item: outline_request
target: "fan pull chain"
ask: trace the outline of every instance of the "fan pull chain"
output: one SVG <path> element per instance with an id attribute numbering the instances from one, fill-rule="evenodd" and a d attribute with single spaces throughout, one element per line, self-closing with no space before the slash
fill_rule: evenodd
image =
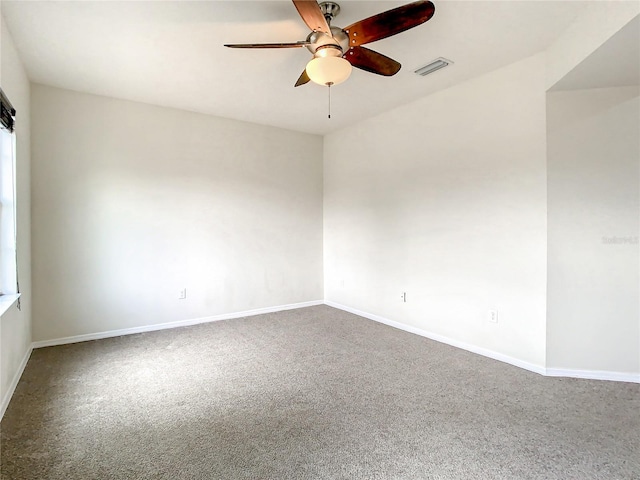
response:
<path id="1" fill-rule="evenodd" d="M 329 82 L 327 83 L 328 89 L 328 118 L 331 119 L 331 86 L 333 83 L 334 82 Z"/>

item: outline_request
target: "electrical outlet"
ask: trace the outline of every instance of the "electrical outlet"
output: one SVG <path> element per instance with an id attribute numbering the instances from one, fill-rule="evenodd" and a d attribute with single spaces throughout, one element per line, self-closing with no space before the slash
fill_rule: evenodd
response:
<path id="1" fill-rule="evenodd" d="M 186 299 L 187 297 L 187 291 L 185 287 L 184 289 L 180 290 L 179 297 L 179 299 Z"/>
<path id="2" fill-rule="evenodd" d="M 496 310 L 489 310 L 487 314 L 487 318 L 488 322 L 493 323 L 498 323 L 498 311 Z"/>

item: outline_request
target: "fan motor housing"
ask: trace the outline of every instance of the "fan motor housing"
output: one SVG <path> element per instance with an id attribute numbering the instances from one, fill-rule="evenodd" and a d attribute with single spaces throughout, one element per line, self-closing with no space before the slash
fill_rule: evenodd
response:
<path id="1" fill-rule="evenodd" d="M 342 54 L 346 53 L 349 48 L 349 37 L 341 28 L 332 26 L 330 27 L 333 37 L 318 31 L 311 32 L 307 38 L 307 41 L 311 43 L 305 47 L 313 54 L 321 47 L 329 45 L 333 45 L 337 47 L 341 50 Z"/>

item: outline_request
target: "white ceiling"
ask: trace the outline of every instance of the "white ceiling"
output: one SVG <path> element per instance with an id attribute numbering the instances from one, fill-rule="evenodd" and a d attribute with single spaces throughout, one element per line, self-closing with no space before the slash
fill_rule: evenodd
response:
<path id="1" fill-rule="evenodd" d="M 2 0 L 2 12 L 30 78 L 34 82 L 85 92 L 182 109 L 318 134 L 324 134 L 539 52 L 552 43 L 587 6 L 588 2 L 566 1 L 465 1 L 435 0 L 436 14 L 426 24 L 367 46 L 399 61 L 404 67 L 395 77 L 382 77 L 355 69 L 349 81 L 332 88 L 332 119 L 327 119 L 327 88 L 312 84 L 296 88 L 292 87 L 310 57 L 307 49 L 265 50 L 234 50 L 223 47 L 224 43 L 296 41 L 306 39 L 308 30 L 290 1 L 26 1 Z M 338 0 L 343 10 L 333 23 L 343 27 L 364 18 L 408 2 Z M 456 63 L 427 77 L 419 77 L 412 72 L 440 55 Z"/>
<path id="2" fill-rule="evenodd" d="M 634 86 L 640 85 L 640 16 L 637 16 L 632 20 L 552 87 L 552 90 L 570 90 L 594 88 Z"/>

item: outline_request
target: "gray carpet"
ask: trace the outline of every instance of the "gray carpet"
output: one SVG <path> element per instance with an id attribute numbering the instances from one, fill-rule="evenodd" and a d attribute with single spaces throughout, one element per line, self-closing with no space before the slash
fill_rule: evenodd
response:
<path id="1" fill-rule="evenodd" d="M 196 326 L 35 350 L 1 424 L 1 470 L 3 479 L 89 480 L 96 479 L 636 479 L 640 478 L 640 385 L 586 380 L 547 378 L 324 306 L 320 306 Z"/>

